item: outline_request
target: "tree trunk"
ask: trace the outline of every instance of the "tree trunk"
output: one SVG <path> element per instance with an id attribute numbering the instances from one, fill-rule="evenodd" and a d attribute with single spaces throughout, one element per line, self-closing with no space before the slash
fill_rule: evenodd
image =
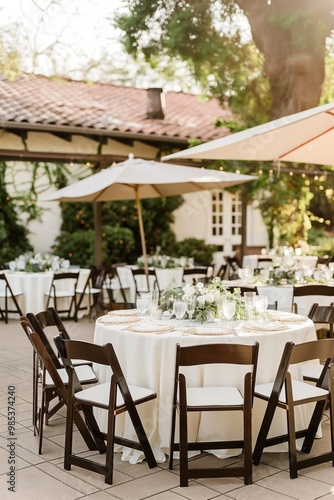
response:
<path id="1" fill-rule="evenodd" d="M 298 112 L 318 105 L 321 94 L 325 73 L 325 60 L 326 40 L 334 26 L 334 17 L 331 13 L 333 6 L 333 0 L 271 0 L 268 5 L 267 1 L 242 0 L 235 1 L 242 8 L 250 23 L 254 42 L 264 57 L 264 70 L 269 79 L 272 99 L 271 114 L 272 119 Z"/>

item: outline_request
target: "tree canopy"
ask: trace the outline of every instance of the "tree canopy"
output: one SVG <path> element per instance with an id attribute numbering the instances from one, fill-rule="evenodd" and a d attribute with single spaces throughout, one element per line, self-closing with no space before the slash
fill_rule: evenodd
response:
<path id="1" fill-rule="evenodd" d="M 128 6 L 129 11 L 118 15 L 116 21 L 123 34 L 122 41 L 127 52 L 134 56 L 144 55 L 153 67 L 158 67 L 166 59 L 170 61 L 170 69 L 178 59 L 185 63 L 206 95 L 215 96 L 245 118 L 248 126 L 316 106 L 319 102 L 325 75 L 326 43 L 334 28 L 333 2 L 329 0 L 318 2 L 311 0 L 273 0 L 269 1 L 237 0 L 125 0 L 124 4 Z"/>

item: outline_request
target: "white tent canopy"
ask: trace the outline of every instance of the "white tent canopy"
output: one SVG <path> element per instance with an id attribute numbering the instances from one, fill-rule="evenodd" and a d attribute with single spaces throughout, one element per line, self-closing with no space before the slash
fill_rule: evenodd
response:
<path id="1" fill-rule="evenodd" d="M 246 160 L 270 161 L 270 160 L 308 163 L 313 164 L 334 165 L 334 153 L 333 149 L 334 139 L 334 102 L 291 115 L 218 139 L 163 157 L 162 161 L 187 158 Z"/>
<path id="2" fill-rule="evenodd" d="M 39 197 L 39 201 L 86 202 L 92 202 L 135 199 L 137 203 L 139 225 L 145 266 L 147 269 L 147 262 L 145 238 L 140 203 L 140 199 L 180 195 L 205 190 L 222 189 L 254 180 L 256 177 L 252 176 L 199 168 L 168 164 L 148 160 L 136 159 L 131 155 L 128 160 L 112 166 L 77 182 L 58 190 Z"/>

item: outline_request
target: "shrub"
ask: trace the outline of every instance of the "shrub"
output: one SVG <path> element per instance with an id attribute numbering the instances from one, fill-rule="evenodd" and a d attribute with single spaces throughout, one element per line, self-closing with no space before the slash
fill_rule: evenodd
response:
<path id="1" fill-rule="evenodd" d="M 92 228 L 85 230 L 80 230 L 72 232 L 62 231 L 57 238 L 53 247 L 54 253 L 63 258 L 69 259 L 72 265 L 78 265 L 89 268 L 94 265 L 95 232 Z M 134 247 L 134 237 L 132 231 L 126 228 L 119 228 L 103 227 L 102 236 L 102 264 L 109 265 L 117 262 L 126 261 L 128 256 Z"/>
<path id="2" fill-rule="evenodd" d="M 213 255 L 217 250 L 217 246 L 210 244 L 206 244 L 204 240 L 193 238 L 187 238 L 183 240 L 178 242 L 177 241 L 174 251 L 174 255 L 177 257 L 187 256 L 188 257 L 193 257 L 195 263 L 199 264 L 210 265 L 213 261 Z"/>

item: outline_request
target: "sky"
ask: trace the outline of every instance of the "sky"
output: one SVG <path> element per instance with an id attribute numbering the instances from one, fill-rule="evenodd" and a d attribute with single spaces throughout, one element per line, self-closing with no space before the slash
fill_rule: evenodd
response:
<path id="1" fill-rule="evenodd" d="M 112 51 L 115 58 L 120 57 L 122 50 L 117 40 L 118 34 L 111 26 L 106 15 L 112 17 L 114 11 L 120 9 L 121 0 L 54 0 L 54 3 L 49 0 L 0 0 L 0 26 L 12 22 L 19 23 L 29 35 L 31 52 L 37 46 L 38 50 L 43 50 L 56 39 L 63 42 L 62 52 L 68 65 L 75 67 L 80 59 L 98 58 Z M 41 22 L 42 10 L 47 8 L 43 22 Z M 36 45 L 34 39 L 36 33 Z"/>

